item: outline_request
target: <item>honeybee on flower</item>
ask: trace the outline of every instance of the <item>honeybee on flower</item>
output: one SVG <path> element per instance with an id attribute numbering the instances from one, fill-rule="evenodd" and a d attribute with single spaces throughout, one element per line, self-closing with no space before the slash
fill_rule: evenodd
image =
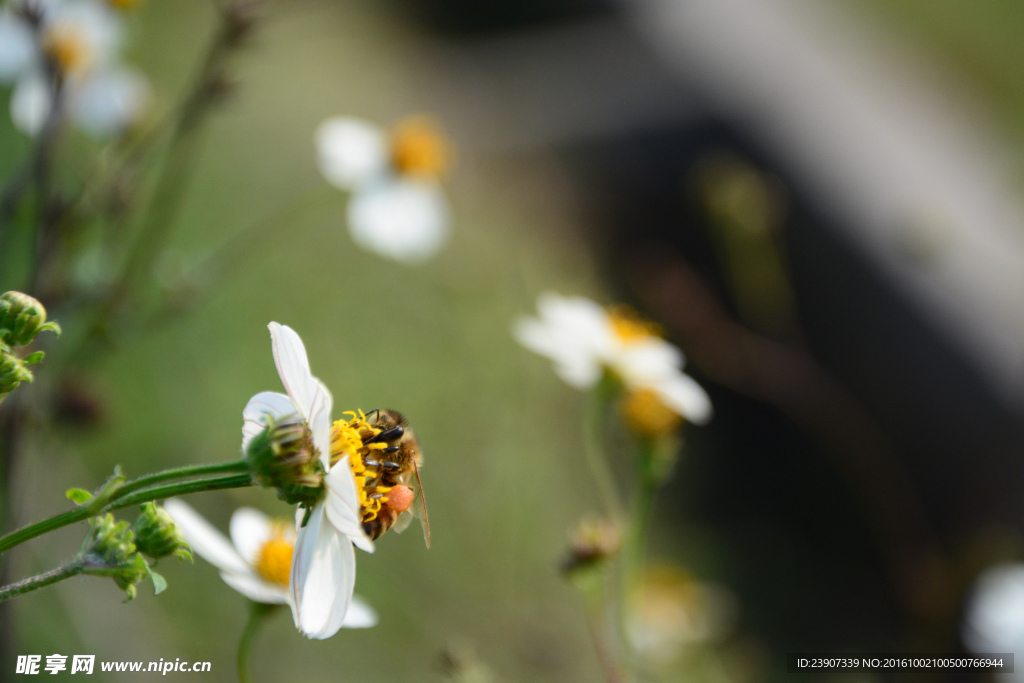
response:
<path id="1" fill-rule="evenodd" d="M 219 569 L 224 582 L 249 599 L 259 603 L 291 605 L 289 582 L 296 537 L 295 523 L 282 520 L 273 520 L 255 509 L 245 507 L 237 509 L 232 516 L 230 524 L 230 541 L 186 503 L 173 498 L 166 501 L 164 507 L 172 516 L 178 528 L 194 551 Z M 345 628 L 368 628 L 377 624 L 377 616 L 374 610 L 359 597 L 353 596 L 341 626 Z"/>
<path id="2" fill-rule="evenodd" d="M 11 0 L 0 12 L 0 83 L 14 83 L 14 88 L 10 102 L 11 117 L 16 127 L 26 134 L 35 135 L 41 132 L 54 106 L 60 106 L 74 124 L 94 137 L 105 137 L 119 133 L 139 119 L 149 99 L 149 85 L 138 71 L 119 63 L 119 55 L 125 30 L 116 5 L 98 0 L 39 0 L 30 3 Z M 58 82 L 63 96 L 57 98 Z"/>
<path id="3" fill-rule="evenodd" d="M 703 425 L 712 415 L 711 401 L 702 387 L 682 371 L 686 359 L 679 349 L 659 336 L 656 326 L 626 307 L 606 308 L 584 297 L 566 297 L 546 292 L 538 298 L 538 317 L 523 317 L 514 324 L 513 333 L 518 342 L 528 349 L 551 360 L 556 373 L 563 381 L 579 389 L 589 389 L 597 384 L 605 372 L 611 373 L 624 387 L 627 393 L 623 409 L 627 422 L 633 419 L 636 432 L 661 431 L 673 426 L 666 410 L 691 422 Z"/>
<path id="4" fill-rule="evenodd" d="M 387 458 L 404 433 L 378 422 L 380 415 L 369 418 L 361 412 L 349 412 L 350 418 L 331 422 L 332 396 L 322 382 L 312 375 L 302 340 L 291 328 L 272 321 L 269 325 L 274 361 L 287 394 L 263 391 L 250 399 L 243 412 L 242 447 L 254 478 L 263 485 L 276 488 L 282 501 L 299 505 L 299 526 L 289 578 L 290 603 L 297 628 L 310 638 L 321 639 L 332 636 L 343 624 L 352 598 L 355 580 L 355 546 L 373 553 L 373 538 L 380 535 L 372 524 L 390 506 L 409 507 L 412 490 L 394 473 L 389 479 Z"/>
<path id="5" fill-rule="evenodd" d="M 347 223 L 353 241 L 359 246 L 384 257 L 408 264 L 423 262 L 437 254 L 448 240 L 450 230 L 448 205 L 439 183 L 451 165 L 453 155 L 451 146 L 433 119 L 425 116 L 411 116 L 401 121 L 390 131 L 364 120 L 348 117 L 329 118 L 320 124 L 315 134 L 319 171 L 330 184 L 351 193 L 347 209 Z"/>

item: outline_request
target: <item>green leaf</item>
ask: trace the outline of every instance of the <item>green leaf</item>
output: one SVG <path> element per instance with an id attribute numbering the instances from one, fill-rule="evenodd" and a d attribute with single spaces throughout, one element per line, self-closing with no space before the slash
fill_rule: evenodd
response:
<path id="1" fill-rule="evenodd" d="M 167 583 L 162 575 L 149 568 L 148 572 L 154 587 L 154 594 L 158 595 L 167 588 Z"/>
<path id="2" fill-rule="evenodd" d="M 85 490 L 78 488 L 70 488 L 65 493 L 66 498 L 77 505 L 83 505 L 93 498 L 92 494 Z"/>
<path id="3" fill-rule="evenodd" d="M 26 365 L 31 365 L 36 364 L 43 360 L 45 356 L 45 352 L 41 351 L 37 351 L 31 354 L 30 354 L 23 359 L 23 363 Z"/>

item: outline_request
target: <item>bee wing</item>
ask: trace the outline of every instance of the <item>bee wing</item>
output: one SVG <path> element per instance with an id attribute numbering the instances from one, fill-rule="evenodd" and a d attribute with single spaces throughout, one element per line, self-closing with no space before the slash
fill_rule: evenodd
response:
<path id="1" fill-rule="evenodd" d="M 424 492 L 420 478 L 418 467 L 414 460 L 413 466 L 418 492 L 416 499 L 417 510 L 416 513 L 420 518 L 421 524 L 423 531 L 425 543 L 428 549 L 430 549 L 431 537 L 428 512 Z"/>
<path id="2" fill-rule="evenodd" d="M 411 512 L 407 510 L 399 515 L 395 522 L 390 529 L 399 534 L 408 528 L 414 516 Z"/>

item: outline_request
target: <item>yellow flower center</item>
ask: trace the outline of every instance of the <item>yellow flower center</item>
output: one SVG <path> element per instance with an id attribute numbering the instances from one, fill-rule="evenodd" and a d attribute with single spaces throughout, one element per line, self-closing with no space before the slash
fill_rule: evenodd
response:
<path id="1" fill-rule="evenodd" d="M 139 4 L 140 4 L 141 0 L 107 0 L 109 5 L 118 10 L 124 11 L 132 9 Z"/>
<path id="2" fill-rule="evenodd" d="M 70 26 L 56 26 L 46 31 L 42 44 L 45 52 L 63 74 L 67 74 L 86 70 L 90 66 L 92 59 L 88 42 L 81 32 Z"/>
<path id="3" fill-rule="evenodd" d="M 662 337 L 662 330 L 657 324 L 644 318 L 640 314 L 630 307 L 625 305 L 618 305 L 607 310 L 610 323 L 615 333 L 623 343 L 629 344 L 645 340 L 651 337 Z"/>
<path id="4" fill-rule="evenodd" d="M 628 392 L 622 402 L 620 408 L 627 427 L 634 434 L 642 437 L 655 438 L 671 434 L 678 430 L 683 420 L 681 416 L 664 404 L 656 392 L 648 387 Z"/>
<path id="5" fill-rule="evenodd" d="M 443 175 L 450 166 L 452 153 L 449 142 L 432 118 L 425 116 L 414 116 L 401 121 L 393 130 L 391 144 L 391 157 L 393 166 L 398 173 L 429 178 L 437 178 Z"/>
<path id="6" fill-rule="evenodd" d="M 261 546 L 257 555 L 255 566 L 257 573 L 266 581 L 280 585 L 287 586 L 289 582 L 292 559 L 294 548 L 294 542 L 288 539 L 284 533 L 283 524 L 275 530 L 274 535 Z"/>
<path id="7" fill-rule="evenodd" d="M 382 432 L 379 428 L 374 427 L 369 424 L 362 410 L 356 412 L 350 411 L 343 414 L 351 416 L 348 420 L 337 420 L 332 427 L 331 454 L 330 459 L 332 466 L 346 456 L 350 457 L 348 463 L 355 479 L 363 524 L 376 518 L 382 506 L 388 501 L 387 494 L 392 487 L 383 485 L 380 468 L 376 464 L 380 452 L 389 446 L 384 442 L 365 443 Z"/>

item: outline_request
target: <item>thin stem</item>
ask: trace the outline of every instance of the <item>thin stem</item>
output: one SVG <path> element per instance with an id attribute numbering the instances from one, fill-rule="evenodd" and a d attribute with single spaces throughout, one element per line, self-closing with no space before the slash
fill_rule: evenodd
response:
<path id="1" fill-rule="evenodd" d="M 121 498 L 131 493 L 163 482 L 191 477 L 230 473 L 238 473 L 247 471 L 247 463 L 243 460 L 220 463 L 186 466 L 164 470 L 153 474 L 143 476 L 128 482 L 118 489 L 116 498 Z"/>
<path id="2" fill-rule="evenodd" d="M 253 485 L 251 476 L 247 473 L 242 473 L 160 486 L 145 489 L 113 501 L 104 508 L 103 512 L 121 509 L 152 501 L 200 492 L 247 487 Z"/>
<path id="3" fill-rule="evenodd" d="M 84 505 L 14 531 L 0 538 L 0 553 L 38 536 L 63 527 L 109 511 L 129 507 L 150 501 L 198 492 L 244 487 L 252 485 L 251 477 L 246 472 L 183 482 L 161 486 L 153 486 L 125 494 L 121 494 L 121 488 L 104 498 L 99 495 Z M 191 469 L 196 470 L 209 466 L 194 466 L 190 468 L 180 468 L 179 471 Z M 149 476 L 155 477 L 164 476 L 167 472 Z M 144 477 L 132 483 L 134 484 L 150 477 Z"/>
<path id="4" fill-rule="evenodd" d="M 615 655 L 615 648 L 610 637 L 606 606 L 601 594 L 601 589 L 595 588 L 584 592 L 586 618 L 593 643 L 607 683 L 624 683 L 625 678 Z"/>
<path id="5" fill-rule="evenodd" d="M 615 390 L 614 382 L 606 376 L 591 393 L 587 401 L 584 423 L 585 454 L 600 496 L 608 514 L 620 519 L 624 510 L 604 446 L 606 435 L 607 415 Z"/>
<path id="6" fill-rule="evenodd" d="M 278 606 L 263 603 L 251 602 L 248 619 L 239 643 L 237 657 L 237 663 L 238 675 L 240 683 L 251 683 L 248 662 L 250 649 L 259 629 L 266 617 L 273 613 Z"/>
<path id="7" fill-rule="evenodd" d="M 635 469 L 628 522 L 623 544 L 621 574 L 621 589 L 619 601 L 619 631 L 623 654 L 631 670 L 635 670 L 636 659 L 628 632 L 628 620 L 630 616 L 631 597 L 641 582 L 644 570 L 647 539 L 653 515 L 656 496 L 661 479 L 656 471 L 654 460 L 658 443 L 651 439 L 641 439 L 635 457 Z"/>
<path id="8" fill-rule="evenodd" d="M 84 562 L 80 557 L 74 560 L 54 569 L 8 585 L 0 587 L 0 602 L 8 599 L 58 582 L 80 574 L 84 569 Z"/>

